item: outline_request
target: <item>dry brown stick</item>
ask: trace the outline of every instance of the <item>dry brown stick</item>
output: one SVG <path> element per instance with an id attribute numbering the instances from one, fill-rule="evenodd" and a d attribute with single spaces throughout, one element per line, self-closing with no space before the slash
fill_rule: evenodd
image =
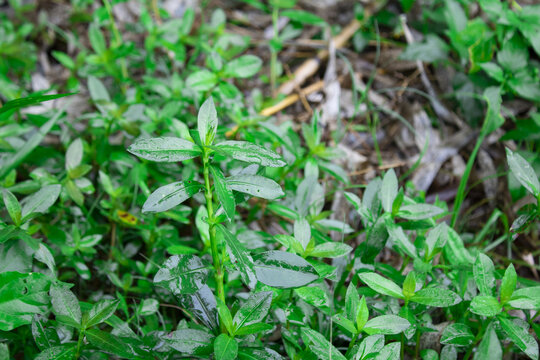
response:
<path id="1" fill-rule="evenodd" d="M 288 96 L 275 105 L 266 108 L 261 111 L 260 115 L 266 116 L 270 116 L 278 112 L 295 103 L 300 99 L 300 95 L 296 94 Z M 304 95 L 308 95 L 314 92 L 321 90 L 324 86 L 324 80 L 320 80 L 312 84 L 301 90 Z"/>
<path id="2" fill-rule="evenodd" d="M 302 103 L 306 111 L 309 112 L 310 116 L 313 114 L 313 110 L 309 104 L 307 100 L 306 95 L 301 88 L 297 85 L 296 87 L 295 85 L 295 93 L 299 95 Z M 288 65 L 284 63 L 284 69 L 285 69 L 288 76 L 292 76 L 292 74 Z"/>

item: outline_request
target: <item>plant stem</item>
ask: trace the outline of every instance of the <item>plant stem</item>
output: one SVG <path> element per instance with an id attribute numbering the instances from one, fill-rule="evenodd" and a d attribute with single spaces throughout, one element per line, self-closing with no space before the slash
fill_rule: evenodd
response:
<path id="1" fill-rule="evenodd" d="M 114 37 L 114 41 L 115 47 L 119 47 L 123 41 L 121 36 L 119 32 L 113 15 L 112 8 L 111 4 L 109 0 L 102 0 L 105 6 L 111 23 L 111 29 Z M 128 78 L 127 66 L 126 63 L 125 58 L 120 59 L 122 78 L 124 80 Z M 122 85 L 122 91 L 125 93 L 126 89 L 125 85 Z"/>
<path id="2" fill-rule="evenodd" d="M 277 71 L 277 51 L 271 45 L 270 49 L 271 51 L 270 74 L 271 90 L 273 94 L 276 85 Z M 273 33 L 273 40 L 277 40 L 278 36 L 279 28 L 278 30 L 279 11 L 278 7 L 274 7 L 272 13 Z"/>
<path id="3" fill-rule="evenodd" d="M 213 207 L 213 200 L 212 189 L 209 178 L 209 154 L 205 151 L 203 158 L 203 172 L 205 184 L 205 192 L 206 204 L 208 213 L 209 233 L 213 265 L 215 270 L 215 277 L 218 297 L 225 305 L 225 298 L 222 266 L 219 255 L 218 248 Z M 224 324 L 220 321 L 221 331 L 225 334 L 226 330 Z"/>
<path id="4" fill-rule="evenodd" d="M 75 358 L 78 359 L 79 359 L 81 351 L 82 342 L 84 337 L 84 332 L 82 329 L 79 333 L 76 352 Z"/>
<path id="5" fill-rule="evenodd" d="M 469 176 L 471 172 L 478 152 L 485 138 L 485 133 L 481 132 L 478 138 L 474 148 L 471 154 L 467 163 L 465 171 L 459 185 L 455 200 L 451 223 L 451 227 L 455 227 L 462 203 L 465 197 L 465 192 Z"/>

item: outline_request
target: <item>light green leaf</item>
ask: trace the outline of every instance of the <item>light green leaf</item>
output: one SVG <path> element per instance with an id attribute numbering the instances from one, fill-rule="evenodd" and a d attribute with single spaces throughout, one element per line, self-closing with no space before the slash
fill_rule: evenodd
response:
<path id="1" fill-rule="evenodd" d="M 271 305 L 273 292 L 269 291 L 264 292 L 251 293 L 247 300 L 235 314 L 233 321 L 235 331 L 250 325 L 261 322 L 265 317 L 267 315 Z"/>
<path id="2" fill-rule="evenodd" d="M 495 269 L 492 261 L 486 254 L 480 253 L 477 257 L 473 266 L 473 272 L 475 281 L 477 286 L 479 290 L 482 295 L 492 295 L 495 287 L 495 279 L 494 275 Z"/>
<path id="3" fill-rule="evenodd" d="M 188 294 L 193 294 L 198 290 L 206 283 L 209 273 L 209 267 L 203 263 L 201 259 L 194 255 L 176 255 L 167 259 L 164 265 L 158 271 L 153 280 L 155 284 L 167 288 L 173 295 Z"/>
<path id="4" fill-rule="evenodd" d="M 405 219 L 412 220 L 418 220 L 429 219 L 438 215 L 443 214 L 444 210 L 436 206 L 428 204 L 413 204 L 409 205 L 405 205 L 401 206 L 399 211 L 397 215 Z"/>
<path id="5" fill-rule="evenodd" d="M 258 280 L 266 285 L 278 288 L 295 288 L 305 286 L 319 278 L 318 274 L 313 266 L 305 260 L 297 255 L 282 251 L 272 250 L 258 254 L 253 257 L 255 265 L 255 272 Z"/>
<path id="6" fill-rule="evenodd" d="M 40 213 L 44 213 L 55 203 L 59 196 L 62 188 L 60 184 L 55 184 L 53 185 L 47 185 L 43 187 L 35 193 L 25 198 L 22 202 L 22 212 L 23 222 L 29 218 L 34 214 Z"/>
<path id="7" fill-rule="evenodd" d="M 238 352 L 238 344 L 235 339 L 230 337 L 226 334 L 221 334 L 214 340 L 214 353 L 216 360 L 232 360 L 236 359 Z"/>
<path id="8" fill-rule="evenodd" d="M 401 343 L 397 342 L 393 342 L 384 346 L 383 348 L 375 358 L 374 360 L 400 360 Z"/>
<path id="9" fill-rule="evenodd" d="M 518 289 L 514 291 L 508 304 L 513 307 L 521 309 L 540 310 L 540 286 L 531 287 Z"/>
<path id="10" fill-rule="evenodd" d="M 375 335 L 371 335 L 364 338 L 360 344 L 355 355 L 354 359 L 362 360 L 366 359 L 370 359 L 373 355 L 378 353 L 383 349 L 385 342 L 384 336 L 379 334 Z"/>
<path id="11" fill-rule="evenodd" d="M 410 300 L 421 304 L 430 306 L 435 307 L 447 307 L 452 306 L 458 304 L 461 300 L 460 296 L 450 290 L 442 288 L 426 288 L 418 291 L 412 296 Z"/>
<path id="12" fill-rule="evenodd" d="M 474 336 L 471 331 L 469 327 L 465 324 L 460 323 L 456 323 L 450 325 L 445 328 L 442 334 L 440 342 L 443 344 L 459 346 L 469 346 L 474 340 Z"/>
<path id="13" fill-rule="evenodd" d="M 313 286 L 306 286 L 294 290 L 295 293 L 304 301 L 309 304 L 318 308 L 328 308 L 330 305 L 330 300 L 327 293 L 319 287 Z"/>
<path id="14" fill-rule="evenodd" d="M 510 264 L 507 268 L 503 277 L 500 288 L 500 300 L 502 304 L 506 304 L 511 298 L 516 287 L 517 281 L 517 275 L 513 264 Z"/>
<path id="15" fill-rule="evenodd" d="M 82 159 L 83 155 L 83 145 L 81 140 L 82 139 L 78 138 L 70 144 L 66 152 L 65 165 L 67 171 L 71 171 L 81 164 Z"/>
<path id="16" fill-rule="evenodd" d="M 191 73 L 186 80 L 186 86 L 198 92 L 202 92 L 207 91 L 213 88 L 217 83 L 218 78 L 215 74 L 207 70 L 200 70 Z"/>
<path id="17" fill-rule="evenodd" d="M 247 285 L 251 288 L 254 288 L 257 282 L 254 270 L 253 259 L 242 243 L 238 241 L 234 235 L 222 225 L 217 225 L 217 231 L 224 240 L 227 245 L 227 249 L 229 250 L 229 255 L 233 264 L 237 267 L 244 282 Z"/>
<path id="18" fill-rule="evenodd" d="M 275 181 L 258 175 L 239 175 L 235 176 L 231 176 L 226 179 L 228 187 L 232 190 L 242 192 L 253 196 L 271 200 L 276 199 L 284 195 L 284 194 L 280 186 Z"/>
<path id="19" fill-rule="evenodd" d="M 119 304 L 118 300 L 104 299 L 93 305 L 89 312 L 88 317 L 85 324 L 82 324 L 87 328 L 89 328 L 105 321 L 114 314 Z"/>
<path id="20" fill-rule="evenodd" d="M 395 315 L 383 315 L 374 318 L 370 320 L 364 325 L 363 330 L 370 335 L 377 334 L 389 335 L 401 333 L 411 326 L 410 325 L 409 321 L 405 319 Z"/>
<path id="21" fill-rule="evenodd" d="M 327 23 L 324 20 L 318 16 L 310 12 L 301 10 L 286 10 L 281 12 L 280 11 L 280 16 L 288 17 L 290 19 L 294 21 L 299 22 L 303 24 L 316 25 L 323 25 Z"/>
<path id="22" fill-rule="evenodd" d="M 39 103 L 52 100 L 75 94 L 76 93 L 66 93 L 62 94 L 56 94 L 48 95 L 32 96 L 16 99 L 6 102 L 0 109 L 0 115 L 8 111 L 39 104 Z"/>
<path id="23" fill-rule="evenodd" d="M 381 199 L 383 207 L 385 211 L 391 213 L 393 204 L 398 192 L 398 181 L 395 173 L 393 169 L 389 169 L 391 170 L 387 171 L 383 179 L 381 190 Z"/>
<path id="24" fill-rule="evenodd" d="M 107 353 L 125 358 L 134 358 L 135 354 L 130 350 L 130 346 L 126 346 L 125 342 L 119 337 L 108 332 L 95 329 L 90 329 L 85 332 L 86 338 L 91 344 L 102 350 Z"/>
<path id="25" fill-rule="evenodd" d="M 197 123 L 199 135 L 202 144 L 207 146 L 212 144 L 215 138 L 217 130 L 218 125 L 218 121 L 217 114 L 213 99 L 212 97 L 209 97 L 202 105 L 199 110 L 198 114 Z"/>
<path id="26" fill-rule="evenodd" d="M 346 360 L 345 356 L 337 349 L 322 335 L 316 331 L 308 328 L 303 327 L 301 330 L 303 336 L 308 340 L 310 344 L 309 348 L 319 359 L 324 360 Z"/>
<path id="27" fill-rule="evenodd" d="M 294 233 L 294 237 L 302 246 L 303 250 L 307 250 L 306 249 L 311 239 L 311 227 L 309 223 L 305 217 L 301 217 L 294 222 L 293 229 Z"/>
<path id="28" fill-rule="evenodd" d="M 486 359 L 495 360 L 502 360 L 503 354 L 500 341 L 499 340 L 492 324 L 490 324 L 487 329 L 479 345 L 476 354 L 475 352 L 474 360 L 482 360 Z"/>
<path id="29" fill-rule="evenodd" d="M 213 147 L 216 151 L 221 152 L 237 160 L 269 167 L 282 167 L 286 165 L 281 156 L 273 151 L 267 149 L 261 146 L 245 141 L 236 141 L 230 140 L 218 144 Z"/>
<path id="30" fill-rule="evenodd" d="M 14 224 L 18 227 L 21 223 L 21 206 L 15 195 L 5 188 L 3 191 L 3 197 L 4 203 L 9 214 Z"/>
<path id="31" fill-rule="evenodd" d="M 225 77 L 246 78 L 250 77 L 254 75 L 261 69 L 262 65 L 262 61 L 259 57 L 252 55 L 244 55 L 230 61 L 226 64 L 224 69 Z"/>
<path id="32" fill-rule="evenodd" d="M 351 281 L 347 289 L 345 299 L 345 312 L 349 320 L 353 322 L 356 321 L 356 317 L 359 310 L 359 306 L 360 298 L 357 290 L 352 281 Z"/>
<path id="33" fill-rule="evenodd" d="M 486 295 L 480 295 L 473 298 L 470 305 L 470 311 L 475 314 L 482 316 L 491 317 L 497 315 L 501 311 L 502 307 L 498 300 L 492 296 Z"/>
<path id="34" fill-rule="evenodd" d="M 172 333 L 163 335 L 161 338 L 166 344 L 184 355 L 197 355 L 210 353 L 212 348 L 212 342 L 213 336 L 201 330 L 189 329 L 180 329 L 172 332 Z"/>
<path id="35" fill-rule="evenodd" d="M 352 251 L 352 247 L 344 243 L 332 242 L 327 242 L 322 244 L 316 245 L 308 254 L 309 256 L 316 257 L 331 258 L 335 258 L 344 256 L 348 254 Z"/>
<path id="36" fill-rule="evenodd" d="M 197 145 L 189 141 L 180 138 L 168 137 L 161 137 L 157 138 L 139 139 L 128 148 L 129 152 L 141 158 L 156 162 L 176 162 L 194 158 L 201 155 L 201 150 Z"/>
<path id="37" fill-rule="evenodd" d="M 515 324 L 512 320 L 500 315 L 497 317 L 502 328 L 515 345 L 532 359 L 534 360 L 538 360 L 539 354 L 538 344 L 534 337 L 524 328 Z"/>
<path id="38" fill-rule="evenodd" d="M 538 178 L 529 163 L 522 157 L 518 154 L 513 152 L 506 147 L 507 160 L 511 172 L 524 187 L 537 198 L 540 196 L 540 184 Z"/>
<path id="39" fill-rule="evenodd" d="M 401 288 L 396 284 L 392 281 L 381 276 L 375 273 L 360 273 L 358 275 L 362 281 L 372 289 L 381 294 L 386 295 L 397 298 L 402 299 L 404 298 Z"/>
<path id="40" fill-rule="evenodd" d="M 501 105 L 502 101 L 501 96 L 501 91 L 499 87 L 488 87 L 484 92 L 484 97 L 486 101 L 488 106 L 483 126 L 482 131 L 485 135 L 489 134 L 499 128 L 503 125 L 505 120 L 501 114 Z"/>
<path id="41" fill-rule="evenodd" d="M 194 195 L 203 189 L 203 185 L 195 181 L 185 181 L 177 182 L 163 186 L 154 191 L 148 198 L 144 204 L 142 210 L 143 213 L 152 212 L 164 212 L 180 204 Z"/>
<path id="42" fill-rule="evenodd" d="M 52 347 L 44 350 L 36 356 L 34 360 L 70 360 L 74 359 L 76 352 L 76 343 L 67 343 L 61 345 Z"/>
<path id="43" fill-rule="evenodd" d="M 234 219 L 235 211 L 235 199 L 232 190 L 228 187 L 222 171 L 218 168 L 214 166 L 209 167 L 214 180 L 214 185 L 217 196 L 220 203 L 223 208 L 226 215 L 229 220 L 230 221 Z"/>
<path id="44" fill-rule="evenodd" d="M 55 315 L 59 316 L 59 315 L 68 317 L 72 321 L 77 324 L 81 324 L 82 315 L 80 306 L 78 301 L 76 297 L 71 291 L 59 286 L 52 286 L 50 292 L 51 300 L 53 308 Z"/>

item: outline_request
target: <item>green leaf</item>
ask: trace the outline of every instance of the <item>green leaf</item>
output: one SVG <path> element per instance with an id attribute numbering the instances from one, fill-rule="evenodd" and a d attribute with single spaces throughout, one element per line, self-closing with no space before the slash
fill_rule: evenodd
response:
<path id="1" fill-rule="evenodd" d="M 356 321 L 356 317 L 359 310 L 360 297 L 357 290 L 352 281 L 351 281 L 347 289 L 345 299 L 345 313 L 348 319 L 353 322 Z"/>
<path id="2" fill-rule="evenodd" d="M 424 40 L 420 42 L 415 42 L 408 44 L 403 52 L 399 55 L 399 59 L 404 60 L 418 60 L 430 63 L 447 59 L 449 47 L 441 38 L 434 34 L 431 33 L 426 35 Z"/>
<path id="3" fill-rule="evenodd" d="M 310 344 L 309 348 L 319 359 L 324 360 L 346 360 L 345 356 L 337 349 L 322 335 L 316 331 L 308 328 L 301 328 L 302 337 L 304 337 L 308 340 Z"/>
<path id="4" fill-rule="evenodd" d="M 219 315 L 220 321 L 225 327 L 227 330 L 229 334 L 234 334 L 234 330 L 232 316 L 228 307 L 227 306 L 221 299 L 217 298 L 217 310 Z"/>
<path id="5" fill-rule="evenodd" d="M 103 83 L 97 78 L 93 76 L 88 76 L 88 82 L 87 86 L 90 93 L 91 98 L 96 105 L 100 108 L 99 105 L 103 103 L 108 103 L 112 101 L 109 94 Z"/>
<path id="6" fill-rule="evenodd" d="M 538 178 L 535 173 L 533 169 L 527 161 L 522 157 L 518 154 L 511 151 L 510 149 L 506 148 L 507 159 L 509 167 L 511 172 L 524 187 L 537 198 L 540 196 L 540 184 Z"/>
<path id="7" fill-rule="evenodd" d="M 262 61 L 259 57 L 252 55 L 244 55 L 230 61 L 226 64 L 224 69 L 225 77 L 246 78 L 250 77 L 256 74 L 261 69 L 262 65 Z"/>
<path id="8" fill-rule="evenodd" d="M 225 141 L 218 144 L 213 147 L 216 151 L 221 152 L 237 160 L 269 167 L 282 167 L 286 165 L 281 156 L 273 151 L 267 149 L 261 146 L 245 141 L 235 141 L 231 140 L 229 141 Z"/>
<path id="9" fill-rule="evenodd" d="M 266 285 L 278 288 L 295 288 L 304 286 L 318 279 L 319 277 L 314 267 L 304 259 L 294 254 L 282 251 L 272 250 L 258 254 L 253 257 L 255 266 L 255 273 L 259 281 Z"/>
<path id="10" fill-rule="evenodd" d="M 154 191 L 147 199 L 143 206 L 142 211 L 143 213 L 154 212 L 164 212 L 180 204 L 194 195 L 203 189 L 203 185 L 195 181 L 188 180 L 188 181 L 177 182 L 163 186 Z"/>
<path id="11" fill-rule="evenodd" d="M 0 360 L 9 360 L 9 350 L 7 344 L 1 343 L 0 344 Z"/>
<path id="12" fill-rule="evenodd" d="M 468 346 L 472 344 L 474 340 L 474 336 L 471 331 L 469 327 L 465 324 L 460 323 L 456 323 L 450 325 L 445 328 L 442 334 L 440 342 L 443 344 L 459 346 Z"/>
<path id="13" fill-rule="evenodd" d="M 303 252 L 305 251 L 309 244 L 311 239 L 311 227 L 309 223 L 304 216 L 294 221 L 293 227 L 294 237 L 297 242 L 301 244 Z"/>
<path id="14" fill-rule="evenodd" d="M 225 334 L 221 334 L 214 340 L 214 353 L 216 360 L 232 360 L 236 359 L 238 352 L 238 344 L 236 340 L 232 338 Z"/>
<path id="15" fill-rule="evenodd" d="M 198 92 L 204 92 L 212 89 L 216 85 L 218 80 L 217 75 L 207 70 L 201 70 L 199 71 L 193 72 L 187 77 L 186 82 L 186 86 Z"/>
<path id="16" fill-rule="evenodd" d="M 516 287 L 517 281 L 517 275 L 513 264 L 510 264 L 507 268 L 503 277 L 500 288 L 500 301 L 503 305 L 507 303 L 510 299 Z"/>
<path id="17" fill-rule="evenodd" d="M 515 73 L 524 68 L 527 67 L 528 61 L 528 50 L 526 45 L 516 36 L 514 36 L 503 43 L 501 50 L 497 52 L 497 60 L 500 65 L 506 70 L 511 73 Z"/>
<path id="18" fill-rule="evenodd" d="M 35 358 L 34 360 L 70 360 L 74 359 L 76 352 L 76 343 L 67 343 L 61 345 L 52 347 L 44 350 L 39 354 Z"/>
<path id="19" fill-rule="evenodd" d="M 400 360 L 401 343 L 397 342 L 393 342 L 384 346 L 383 348 L 375 358 L 375 360 Z M 441 355 L 441 360 L 443 360 L 442 356 Z"/>
<path id="20" fill-rule="evenodd" d="M 505 120 L 501 114 L 501 105 L 502 101 L 501 96 L 501 91 L 499 87 L 488 87 L 484 92 L 484 97 L 488 105 L 484 123 L 482 128 L 482 132 L 487 135 L 499 128 L 503 125 Z"/>
<path id="21" fill-rule="evenodd" d="M 370 335 L 377 334 L 389 335 L 401 333 L 410 327 L 410 323 L 405 319 L 395 315 L 383 315 L 374 318 L 370 320 L 364 325 L 363 330 Z"/>
<path id="22" fill-rule="evenodd" d="M 332 317 L 333 322 L 334 322 L 341 327 L 352 334 L 355 335 L 359 332 L 357 330 L 354 322 L 348 319 L 342 314 L 337 314 Z"/>
<path id="23" fill-rule="evenodd" d="M 515 324 L 512 320 L 499 315 L 498 318 L 501 327 L 515 345 L 533 360 L 538 360 L 539 354 L 538 344 L 534 337 L 524 328 Z"/>
<path id="24" fill-rule="evenodd" d="M 452 306 L 458 304 L 461 300 L 460 296 L 450 290 L 442 288 L 426 288 L 418 291 L 412 296 L 410 300 L 417 303 L 434 307 L 447 307 Z"/>
<path id="25" fill-rule="evenodd" d="M 14 224 L 18 227 L 21 223 L 21 206 L 19 202 L 15 196 L 8 190 L 4 188 L 3 193 L 3 197 L 4 203 L 9 214 Z"/>
<path id="26" fill-rule="evenodd" d="M 25 221 L 35 214 L 41 213 L 45 213 L 56 201 L 60 195 L 62 187 L 58 183 L 53 185 L 47 185 L 43 187 L 38 191 L 31 195 L 25 198 L 22 202 L 22 213 L 23 221 Z"/>
<path id="27" fill-rule="evenodd" d="M 405 279 L 403 284 L 402 291 L 406 299 L 407 298 L 411 298 L 414 294 L 416 290 L 416 278 L 415 273 L 414 271 L 410 271 L 407 275 Z"/>
<path id="28" fill-rule="evenodd" d="M 83 145 L 81 140 L 82 139 L 78 138 L 70 144 L 66 152 L 66 156 L 65 161 L 66 170 L 71 171 L 81 164 L 82 159 L 83 155 Z"/>
<path id="29" fill-rule="evenodd" d="M 235 331 L 249 325 L 261 322 L 265 317 L 267 315 L 271 305 L 273 292 L 269 291 L 264 292 L 251 293 L 248 299 L 236 313 L 233 320 Z"/>
<path id="30" fill-rule="evenodd" d="M 359 330 L 363 329 L 363 328 L 369 319 L 369 309 L 368 309 L 365 296 L 363 296 L 360 300 L 358 311 L 356 317 L 356 321 L 357 329 Z"/>
<path id="31" fill-rule="evenodd" d="M 89 312 L 88 317 L 84 325 L 87 328 L 89 328 L 105 321 L 114 314 L 119 304 L 118 300 L 104 299 L 93 305 Z"/>
<path id="32" fill-rule="evenodd" d="M 512 295 L 511 299 L 508 303 L 510 306 L 521 309 L 540 310 L 540 286 L 535 286 L 533 287 L 523 288 L 515 290 Z"/>
<path id="33" fill-rule="evenodd" d="M 78 301 L 76 297 L 71 291 L 59 286 L 52 286 L 50 292 L 52 306 L 54 311 L 55 315 L 60 316 L 58 315 L 64 316 L 68 318 L 77 324 L 81 324 L 82 315 L 80 306 Z"/>
<path id="34" fill-rule="evenodd" d="M 418 220 L 429 219 L 438 215 L 443 214 L 444 210 L 436 206 L 428 204 L 413 204 L 409 205 L 405 205 L 401 206 L 399 211 L 397 215 L 402 218 L 410 220 Z"/>
<path id="35" fill-rule="evenodd" d="M 314 247 L 313 250 L 309 251 L 308 255 L 314 257 L 332 258 L 336 258 L 344 256 L 348 254 L 352 251 L 352 247 L 344 243 L 332 242 L 328 242 L 326 243 L 320 244 Z"/>
<path id="36" fill-rule="evenodd" d="M 0 273 L 0 331 L 10 331 L 20 326 L 30 324 L 34 314 L 45 314 L 48 309 L 48 305 L 50 301 L 48 294 L 50 282 L 44 274 L 36 273 L 31 273 L 25 274 L 18 272 L 8 272 Z"/>
<path id="37" fill-rule="evenodd" d="M 369 359 L 382 350 L 385 344 L 384 335 L 371 335 L 364 338 L 360 344 L 355 355 L 354 359 L 364 360 L 365 359 Z"/>
<path id="38" fill-rule="evenodd" d="M 239 359 L 244 360 L 283 360 L 284 358 L 272 349 L 266 348 L 259 348 L 243 347 L 239 352 Z"/>
<path id="39" fill-rule="evenodd" d="M 223 225 L 219 224 L 216 228 L 220 236 L 225 240 L 231 261 L 238 269 L 245 284 L 252 288 L 256 287 L 257 277 L 255 276 L 253 260 L 250 254 L 245 248 L 230 231 L 226 229 Z"/>
<path id="40" fill-rule="evenodd" d="M 502 360 L 503 354 L 500 341 L 499 340 L 492 324 L 490 324 L 487 329 L 478 347 L 473 360 L 482 360 L 486 359 L 495 360 Z"/>
<path id="41" fill-rule="evenodd" d="M 62 64 L 62 65 L 70 70 L 74 70 L 75 68 L 75 63 L 71 57 L 65 53 L 60 51 L 52 51 L 51 53 L 54 58 Z"/>
<path id="42" fill-rule="evenodd" d="M 197 125 L 200 138 L 202 144 L 207 146 L 212 144 L 215 138 L 217 132 L 218 122 L 217 114 L 213 99 L 212 97 L 209 97 L 202 105 L 199 110 L 197 120 Z"/>
<path id="43" fill-rule="evenodd" d="M 85 333 L 87 340 L 93 345 L 107 353 L 118 356 L 126 358 L 133 358 L 136 356 L 131 351 L 127 351 L 131 348 L 125 345 L 122 339 L 108 332 L 103 331 L 96 329 L 88 329 Z"/>
<path id="44" fill-rule="evenodd" d="M 189 329 L 179 329 L 169 334 L 163 335 L 161 338 L 166 344 L 184 355 L 198 355 L 211 353 L 212 347 L 212 342 L 213 336 L 201 330 Z"/>
<path id="45" fill-rule="evenodd" d="M 45 328 L 42 324 L 48 320 L 44 319 L 38 315 L 35 315 L 32 320 L 31 330 L 35 342 L 38 347 L 41 351 L 55 346 L 60 345 L 60 340 L 55 328 Z"/>
<path id="46" fill-rule="evenodd" d="M 300 10 L 287 10 L 280 12 L 280 16 L 286 17 L 292 20 L 303 24 L 316 25 L 323 25 L 327 23 L 324 20 L 318 16 L 312 13 L 306 11 Z"/>
<path id="47" fill-rule="evenodd" d="M 492 317 L 496 315 L 501 311 L 502 307 L 501 305 L 495 297 L 487 295 L 480 295 L 473 298 L 470 305 L 470 311 L 473 313 L 481 316 Z"/>
<path id="48" fill-rule="evenodd" d="M 194 255 L 176 255 L 167 259 L 164 265 L 158 271 L 153 280 L 155 284 L 167 288 L 173 295 L 188 294 L 192 294 L 202 287 L 207 280 L 209 274 L 209 270 L 208 266 L 204 264 L 200 258 Z"/>
<path id="49" fill-rule="evenodd" d="M 495 287 L 495 279 L 494 275 L 495 269 L 492 261 L 486 254 L 480 253 L 477 257 L 473 266 L 473 272 L 475 281 L 477 286 L 479 290 L 481 295 L 492 295 Z"/>
<path id="50" fill-rule="evenodd" d="M 487 62 L 489 63 L 481 63 L 479 64 L 480 68 L 486 72 L 486 74 L 495 80 L 500 83 L 504 81 L 504 73 L 503 69 L 496 64 L 492 62 Z"/>
<path id="51" fill-rule="evenodd" d="M 91 23 L 88 30 L 88 36 L 91 45 L 94 50 L 98 55 L 102 55 L 106 50 L 106 44 L 105 39 L 97 23 Z"/>
<path id="52" fill-rule="evenodd" d="M 129 152 L 141 158 L 156 162 L 176 162 L 194 158 L 201 155 L 201 150 L 197 145 L 189 141 L 180 138 L 168 137 L 162 137 L 158 138 L 140 139 L 127 148 Z"/>
<path id="53" fill-rule="evenodd" d="M 63 109 L 57 111 L 53 117 L 40 127 L 38 131 L 27 140 L 23 146 L 19 148 L 16 154 L 5 158 L 0 158 L 0 179 L 2 179 L 8 174 L 24 160 L 41 142 L 47 134 L 56 123 L 60 117 L 63 113 Z M 7 104 L 2 108 L 0 110 L 5 108 Z"/>
<path id="54" fill-rule="evenodd" d="M 273 180 L 257 175 L 238 175 L 234 176 L 231 176 L 226 179 L 228 187 L 232 190 L 248 194 L 253 196 L 271 200 L 276 199 L 284 195 L 284 194 L 280 186 Z"/>
<path id="55" fill-rule="evenodd" d="M 393 221 L 389 221 L 386 228 L 390 239 L 395 245 L 399 249 L 405 254 L 413 258 L 417 258 L 417 251 L 413 243 L 409 240 L 407 236 L 403 230 L 403 228 L 393 223 Z"/>
<path id="56" fill-rule="evenodd" d="M 231 221 L 234 219 L 235 211 L 235 199 L 232 190 L 228 187 L 222 171 L 218 168 L 214 166 L 209 167 L 214 180 L 214 185 L 217 196 L 219 201 L 222 206 L 229 221 Z"/>
<path id="57" fill-rule="evenodd" d="M 33 96 L 21 98 L 9 101 L 4 104 L 0 109 L 0 115 L 8 111 L 30 106 L 44 102 L 60 98 L 67 96 L 73 95 L 76 93 L 66 93 L 62 94 L 45 95 L 37 96 Z"/>
<path id="58" fill-rule="evenodd" d="M 381 200 L 384 210 L 391 213 L 393 204 L 398 192 L 398 181 L 395 173 L 393 169 L 389 169 L 391 170 L 387 171 L 383 179 L 381 190 Z"/>
<path id="59" fill-rule="evenodd" d="M 198 291 L 193 294 L 180 295 L 179 298 L 182 305 L 186 308 L 190 309 L 194 316 L 199 319 L 202 324 L 213 330 L 218 329 L 218 315 L 216 298 L 212 292 L 208 285 L 203 285 Z"/>
<path id="60" fill-rule="evenodd" d="M 320 309 L 329 309 L 330 305 L 330 300 L 327 293 L 319 287 L 313 286 L 306 286 L 298 288 L 293 291 L 305 302 Z"/>
<path id="61" fill-rule="evenodd" d="M 381 276 L 375 273 L 360 273 L 358 275 L 363 282 L 372 289 L 381 294 L 401 299 L 405 298 L 404 297 L 401 288 L 397 284 L 392 281 Z"/>

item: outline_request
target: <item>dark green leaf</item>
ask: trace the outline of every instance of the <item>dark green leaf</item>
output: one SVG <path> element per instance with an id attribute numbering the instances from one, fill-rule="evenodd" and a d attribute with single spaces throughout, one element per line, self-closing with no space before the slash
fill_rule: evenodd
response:
<path id="1" fill-rule="evenodd" d="M 192 294 L 199 290 L 207 280 L 209 272 L 208 266 L 204 264 L 200 258 L 194 255 L 176 255 L 169 258 L 156 274 L 154 278 L 154 283 L 160 286 L 167 288 L 173 295 L 188 294 Z"/>
<path id="2" fill-rule="evenodd" d="M 318 279 L 319 277 L 313 266 L 302 258 L 294 254 L 282 251 L 272 250 L 254 256 L 255 272 L 258 280 L 266 285 L 278 288 L 294 288 L 304 286 Z"/>
<path id="3" fill-rule="evenodd" d="M 179 329 L 163 336 L 160 338 L 168 345 L 184 355 L 192 355 L 207 354 L 211 352 L 213 336 L 201 330 L 189 329 Z"/>
<path id="4" fill-rule="evenodd" d="M 53 308 L 55 315 L 59 316 L 59 315 L 67 317 L 75 323 L 80 324 L 82 316 L 81 309 L 78 301 L 76 297 L 71 291 L 59 286 L 52 286 L 50 292 L 51 300 Z"/>
<path id="5" fill-rule="evenodd" d="M 210 329 L 218 329 L 218 316 L 216 299 L 210 288 L 205 283 L 198 291 L 193 294 L 189 294 L 179 295 L 181 304 L 192 312 L 194 316 Z"/>
<path id="6" fill-rule="evenodd" d="M 242 327 L 261 322 L 268 313 L 272 300 L 273 293 L 269 291 L 265 292 L 251 293 L 248 299 L 236 313 L 233 320 L 235 331 L 242 328 Z"/>
<path id="7" fill-rule="evenodd" d="M 218 144 L 213 147 L 216 151 L 222 152 L 237 160 L 269 167 L 282 167 L 286 165 L 281 156 L 276 153 L 261 146 L 245 141 L 234 141 L 230 140 Z"/>
<path id="8" fill-rule="evenodd" d="M 445 328 L 443 332 L 440 340 L 441 344 L 445 344 L 459 346 L 467 346 L 471 344 L 474 340 L 474 336 L 471 331 L 469 327 L 465 324 L 460 323 L 456 323 L 450 325 Z"/>
<path id="9" fill-rule="evenodd" d="M 219 201 L 222 206 L 229 221 L 231 221 L 234 219 L 235 209 L 235 202 L 234 195 L 231 189 L 227 185 L 226 181 L 222 172 L 220 169 L 214 166 L 210 167 L 214 181 L 214 185 L 217 196 Z"/>
<path id="10" fill-rule="evenodd" d="M 19 109 L 25 107 L 56 99 L 75 94 L 76 93 L 67 93 L 63 94 L 55 94 L 49 95 L 33 96 L 22 98 L 17 99 L 6 102 L 0 109 L 0 115 L 8 111 L 13 110 Z"/>
<path id="11" fill-rule="evenodd" d="M 486 255 L 481 252 L 476 259 L 473 268 L 473 272 L 476 284 L 479 290 L 482 295 L 492 295 L 495 286 L 494 267 L 492 260 Z"/>
<path id="12" fill-rule="evenodd" d="M 84 324 L 86 328 L 89 328 L 105 321 L 114 314 L 119 304 L 119 300 L 112 300 L 104 299 L 93 305 L 89 312 L 88 317 L 85 324 Z"/>
<path id="13" fill-rule="evenodd" d="M 242 244 L 237 239 L 233 234 L 222 225 L 218 225 L 217 230 L 227 245 L 232 263 L 239 269 L 242 278 L 245 284 L 252 288 L 254 288 L 257 282 L 254 270 L 254 266 L 252 257 Z"/>
<path id="14" fill-rule="evenodd" d="M 133 352 L 128 350 L 130 349 L 122 339 L 108 332 L 103 331 L 96 329 L 88 329 L 85 334 L 88 341 L 93 345 L 107 353 L 130 359 L 135 357 Z"/>
<path id="15" fill-rule="evenodd" d="M 203 189 L 203 185 L 195 181 L 188 180 L 174 183 L 160 187 L 151 194 L 143 205 L 142 212 L 164 212 L 180 204 L 194 195 Z"/>

